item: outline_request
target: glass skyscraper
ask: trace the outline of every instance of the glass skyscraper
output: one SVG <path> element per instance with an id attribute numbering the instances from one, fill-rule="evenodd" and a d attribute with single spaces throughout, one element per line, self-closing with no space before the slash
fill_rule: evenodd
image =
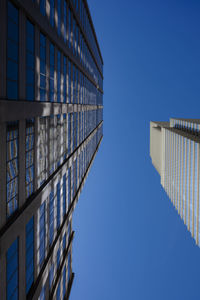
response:
<path id="1" fill-rule="evenodd" d="M 72 243 L 74 235 L 72 228 L 72 214 L 103 136 L 103 61 L 89 9 L 86 0 L 0 0 L 0 152 L 0 299 L 68 299 L 73 281 L 74 275 L 72 271 Z"/>
<path id="2" fill-rule="evenodd" d="M 200 246 L 200 167 L 199 163 L 200 159 L 200 119 L 179 119 L 171 118 L 169 122 L 150 122 L 150 154 L 153 164 L 161 176 L 161 183 L 166 192 L 180 216 L 198 245 Z"/>

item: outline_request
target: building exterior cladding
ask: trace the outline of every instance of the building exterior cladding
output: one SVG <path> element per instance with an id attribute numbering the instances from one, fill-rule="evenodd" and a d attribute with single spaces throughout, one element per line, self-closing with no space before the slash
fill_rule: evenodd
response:
<path id="1" fill-rule="evenodd" d="M 103 62 L 87 2 L 86 0 L 0 0 L 0 144 L 0 299 L 68 299 L 74 276 L 72 269 L 72 242 L 74 234 L 72 230 L 72 214 L 85 181 L 102 139 L 103 133 Z"/>
<path id="2" fill-rule="evenodd" d="M 171 118 L 169 122 L 150 122 L 150 154 L 153 164 L 161 176 L 161 183 L 167 194 L 190 232 L 196 243 L 200 246 L 200 175 L 200 168 L 199 164 L 200 158 L 200 120 L 194 119 L 177 119 Z"/>

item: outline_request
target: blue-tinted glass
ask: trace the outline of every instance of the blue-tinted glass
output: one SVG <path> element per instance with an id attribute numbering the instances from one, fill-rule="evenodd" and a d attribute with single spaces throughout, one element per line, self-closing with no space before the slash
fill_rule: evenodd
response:
<path id="1" fill-rule="evenodd" d="M 69 282 L 71 274 L 71 255 L 69 252 L 68 257 L 68 282 Z"/>
<path id="2" fill-rule="evenodd" d="M 63 215 L 67 214 L 66 213 L 66 173 L 63 177 Z"/>
<path id="3" fill-rule="evenodd" d="M 18 10 L 9 0 L 8 3 L 8 8 L 7 12 L 8 16 L 7 23 L 7 95 L 8 99 L 15 99 L 15 101 L 18 97 L 18 41 L 19 37 L 18 36 Z"/>
<path id="4" fill-rule="evenodd" d="M 60 225 L 60 181 L 57 185 L 57 229 Z"/>
<path id="5" fill-rule="evenodd" d="M 6 284 L 7 300 L 10 299 L 18 299 L 18 238 L 17 238 L 10 247 L 7 251 L 6 256 Z"/>
<path id="6" fill-rule="evenodd" d="M 56 296 L 56 300 L 60 300 L 60 281 L 57 288 Z"/>
<path id="7" fill-rule="evenodd" d="M 49 284 L 50 288 L 51 288 L 54 276 L 54 265 L 52 265 L 49 272 Z"/>
<path id="8" fill-rule="evenodd" d="M 7 43 L 7 57 L 10 58 L 15 61 L 18 61 L 18 44 L 14 43 L 10 40 L 8 40 Z"/>
<path id="9" fill-rule="evenodd" d="M 54 235 L 54 193 L 53 190 L 50 194 L 49 199 L 49 223 L 50 221 L 49 228 L 49 238 L 50 244 L 52 244 Z"/>
<path id="10" fill-rule="evenodd" d="M 50 22 L 51 26 L 54 26 L 54 0 L 50 0 Z"/>
<path id="11" fill-rule="evenodd" d="M 61 31 L 61 0 L 57 0 L 57 5 L 58 19 L 58 35 L 60 35 Z"/>
<path id="12" fill-rule="evenodd" d="M 71 202 L 71 168 L 69 168 L 68 171 L 68 208 L 70 206 Z"/>
<path id="13" fill-rule="evenodd" d="M 32 217 L 26 226 L 26 294 L 29 291 L 34 279 L 34 218 Z"/>
<path id="14" fill-rule="evenodd" d="M 40 0 L 40 12 L 43 13 L 41 14 L 45 16 L 46 12 L 46 0 Z"/>
<path id="15" fill-rule="evenodd" d="M 61 102 L 61 98 L 60 100 L 61 94 L 61 68 L 60 70 L 61 66 L 61 56 L 60 51 L 58 51 L 57 58 L 57 102 Z"/>
<path id="16" fill-rule="evenodd" d="M 63 270 L 63 300 L 66 293 L 66 265 Z"/>
<path id="17" fill-rule="evenodd" d="M 40 265 L 42 264 L 45 256 L 45 202 L 43 202 L 43 203 L 40 207 L 40 220 L 39 224 L 40 226 L 39 239 L 40 237 L 39 242 L 40 242 L 39 247 L 39 254 L 40 258 L 39 259 Z"/>
<path id="18" fill-rule="evenodd" d="M 63 253 L 66 249 L 66 232 L 63 237 Z"/>
<path id="19" fill-rule="evenodd" d="M 45 300 L 45 287 L 43 287 L 40 294 L 39 299 L 40 300 Z"/>

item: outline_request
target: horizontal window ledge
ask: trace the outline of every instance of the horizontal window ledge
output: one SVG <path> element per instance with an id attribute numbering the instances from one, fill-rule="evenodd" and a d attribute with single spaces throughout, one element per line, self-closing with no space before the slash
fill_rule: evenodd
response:
<path id="1" fill-rule="evenodd" d="M 78 112 L 91 110 L 95 110 L 99 108 L 103 108 L 103 106 L 99 105 L 77 104 L 62 103 L 50 102 L 30 101 L 20 100 L 0 100 L 0 122 L 7 122 L 24 119 L 28 119 L 36 117 L 43 117 L 52 115 L 65 114 L 74 112 Z"/>

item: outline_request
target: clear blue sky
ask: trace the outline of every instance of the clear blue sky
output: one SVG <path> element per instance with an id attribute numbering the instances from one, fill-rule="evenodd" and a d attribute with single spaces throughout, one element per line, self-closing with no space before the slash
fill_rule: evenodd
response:
<path id="1" fill-rule="evenodd" d="M 104 138 L 75 211 L 73 225 L 75 232 L 73 248 L 73 266 L 75 277 L 70 300 L 200 300 L 200 249 L 195 244 L 189 233 L 160 185 L 160 178 L 150 161 L 149 152 L 149 120 L 167 120 L 171 117 L 200 118 L 200 0 L 132 0 L 122 1 L 88 0 L 104 60 Z"/>

